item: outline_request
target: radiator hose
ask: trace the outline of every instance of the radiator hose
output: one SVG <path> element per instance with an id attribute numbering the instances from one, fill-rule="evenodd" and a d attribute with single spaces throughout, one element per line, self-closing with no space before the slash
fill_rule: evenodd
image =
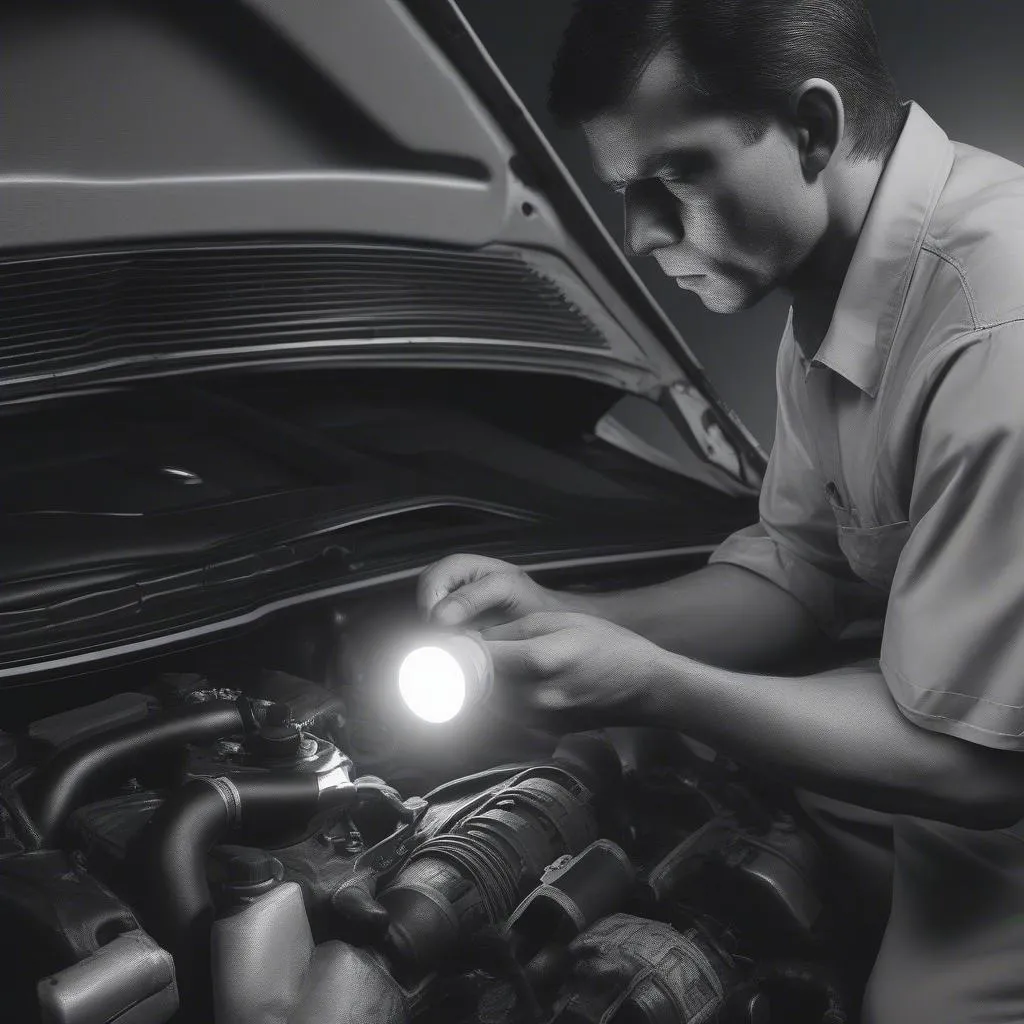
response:
<path id="1" fill-rule="evenodd" d="M 137 768 L 152 764 L 153 760 L 179 750 L 187 743 L 200 744 L 212 742 L 224 736 L 242 732 L 244 727 L 239 705 L 231 701 L 212 701 L 171 710 L 142 721 L 123 725 L 60 748 L 21 788 L 21 798 L 40 847 L 55 845 L 70 814 L 109 782 L 123 778 Z"/>
<path id="2" fill-rule="evenodd" d="M 175 957 L 184 1006 L 208 998 L 209 986 L 210 931 L 215 914 L 207 876 L 207 854 L 230 834 L 232 842 L 302 826 L 323 812 L 340 812 L 367 798 L 385 802 L 403 818 L 411 818 L 414 812 L 378 780 L 351 782 L 347 763 L 326 773 L 271 772 L 193 779 L 168 797 L 140 834 L 129 855 L 140 883 L 136 906 L 148 932 Z"/>

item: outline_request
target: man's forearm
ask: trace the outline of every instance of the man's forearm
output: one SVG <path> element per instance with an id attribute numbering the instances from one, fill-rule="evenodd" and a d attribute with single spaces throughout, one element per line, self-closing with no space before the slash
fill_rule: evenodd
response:
<path id="1" fill-rule="evenodd" d="M 718 563 L 668 582 L 634 590 L 592 595 L 560 594 L 568 608 L 607 619 L 641 635 L 666 650 L 689 656 L 705 664 L 745 671 L 766 671 L 780 666 L 821 640 L 821 634 L 809 613 L 793 597 L 769 581 L 736 565 Z"/>
<path id="2" fill-rule="evenodd" d="M 650 688 L 646 722 L 675 728 L 737 760 L 769 770 L 790 784 L 872 809 L 946 821 L 969 828 L 1002 828 L 1024 818 L 1024 759 L 1014 752 L 993 750 L 920 728 L 906 719 L 894 704 L 881 673 L 854 667 L 798 678 L 751 675 L 714 668 L 677 655 L 666 655 Z"/>

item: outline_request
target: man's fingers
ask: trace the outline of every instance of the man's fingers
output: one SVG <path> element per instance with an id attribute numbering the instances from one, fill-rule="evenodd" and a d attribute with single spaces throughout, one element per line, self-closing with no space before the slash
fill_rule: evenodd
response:
<path id="1" fill-rule="evenodd" d="M 530 639 L 543 636 L 564 627 L 564 616 L 557 613 L 532 613 L 520 618 L 483 629 L 481 634 L 485 640 L 509 641 Z"/>
<path id="2" fill-rule="evenodd" d="M 574 704 L 567 691 L 550 677 L 558 666 L 557 654 L 544 648 L 543 641 L 488 641 L 496 677 L 502 683 L 491 697 L 492 706 L 502 711 L 507 717 L 534 720 L 538 723 L 550 723 L 552 714 L 557 716 L 574 709 Z"/>
<path id="3" fill-rule="evenodd" d="M 436 606 L 462 587 L 486 575 L 508 567 L 500 560 L 469 554 L 456 554 L 445 558 L 430 566 L 422 572 L 417 582 L 417 605 L 427 618 L 432 614 Z"/>
<path id="4" fill-rule="evenodd" d="M 454 555 L 443 559 L 431 565 L 420 574 L 417 583 L 417 604 L 423 612 L 430 613 L 437 603 L 447 597 L 450 592 L 473 578 L 473 562 L 468 555 Z"/>
<path id="5" fill-rule="evenodd" d="M 485 637 L 486 644 L 492 660 L 495 676 L 501 679 L 515 679 L 528 678 L 533 675 L 533 659 L 528 644 L 519 639 L 493 640 Z"/>
<path id="6" fill-rule="evenodd" d="M 485 641 L 518 641 L 527 638 L 529 634 L 523 631 L 525 619 L 518 619 L 494 625 L 480 630 L 480 634 Z"/>
<path id="7" fill-rule="evenodd" d="M 490 572 L 475 580 L 464 584 L 434 605 L 431 615 L 432 620 L 443 625 L 452 626 L 471 621 L 487 611 L 497 608 L 509 607 L 514 598 L 511 582 L 507 575 L 494 572 Z"/>
<path id="8" fill-rule="evenodd" d="M 492 639 L 493 630 L 504 630 L 504 625 L 481 633 L 490 652 L 496 676 L 526 682 L 548 678 L 561 669 L 564 663 L 565 638 L 554 634 L 540 634 L 518 638 L 514 636 L 507 639 Z M 526 619 L 519 622 L 506 624 L 512 627 L 521 625 Z"/>

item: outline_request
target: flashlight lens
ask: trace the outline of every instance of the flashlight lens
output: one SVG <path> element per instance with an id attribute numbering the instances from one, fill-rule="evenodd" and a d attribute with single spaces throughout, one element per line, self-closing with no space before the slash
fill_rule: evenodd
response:
<path id="1" fill-rule="evenodd" d="M 445 723 L 456 717 L 462 709 L 466 698 L 466 681 L 464 672 L 457 659 L 450 653 L 439 647 L 421 647 L 411 652 L 403 661 L 399 670 L 399 689 L 403 699 L 411 711 L 423 720 L 433 723 Z"/>

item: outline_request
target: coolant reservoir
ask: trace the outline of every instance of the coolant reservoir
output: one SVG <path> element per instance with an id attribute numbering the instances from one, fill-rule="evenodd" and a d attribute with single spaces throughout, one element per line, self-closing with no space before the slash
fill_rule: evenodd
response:
<path id="1" fill-rule="evenodd" d="M 403 992 L 385 968 L 383 961 L 373 952 L 336 941 L 314 944 L 299 885 L 287 881 L 268 891 L 239 912 L 214 922 L 211 937 L 211 954 L 216 1024 L 277 1024 L 292 1020 L 308 1024 L 363 1024 L 370 1020 L 384 1024 L 407 1024 L 410 1014 Z"/>

